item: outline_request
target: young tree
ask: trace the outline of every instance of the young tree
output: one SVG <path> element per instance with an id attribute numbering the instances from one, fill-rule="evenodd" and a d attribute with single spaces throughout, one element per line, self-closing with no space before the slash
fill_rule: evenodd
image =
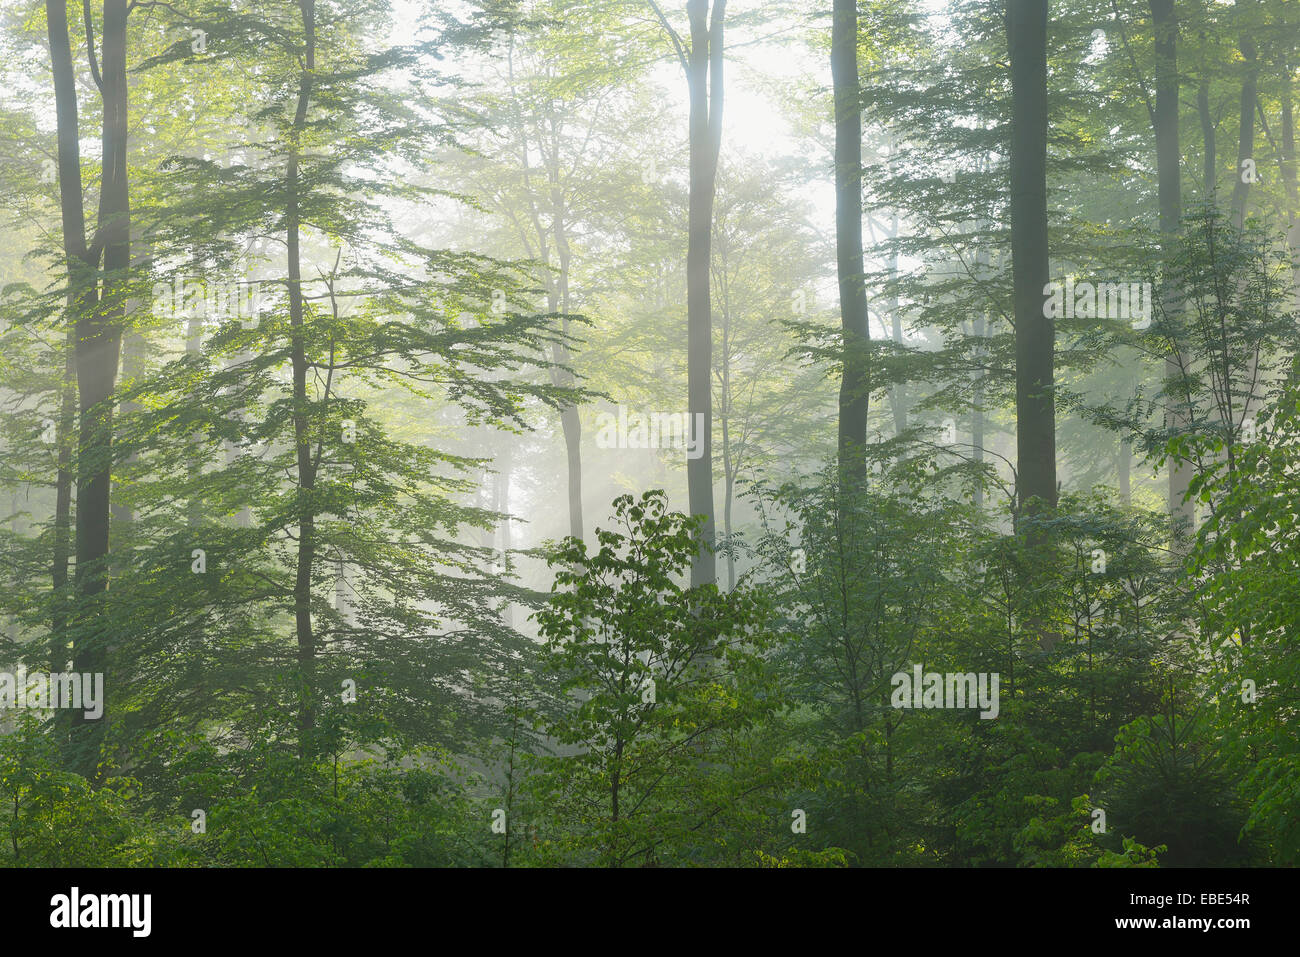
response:
<path id="1" fill-rule="evenodd" d="M 578 861 L 609 866 L 674 859 L 693 844 L 708 842 L 700 826 L 739 810 L 714 801 L 712 778 L 741 770 L 728 767 L 724 746 L 729 735 L 774 712 L 780 700 L 762 656 L 769 641 L 767 601 L 761 592 L 744 585 L 723 595 L 713 583 L 685 587 L 679 582 L 696 554 L 699 519 L 668 511 L 664 492 L 654 489 L 637 500 L 625 495 L 614 502 L 615 529 L 597 529 L 598 550 L 592 553 L 579 540 L 568 538 L 548 559 L 557 572 L 550 604 L 536 613 L 549 661 L 575 699 L 569 712 L 546 724 L 544 730 L 572 753 L 547 761 L 533 785 L 535 803 L 552 811 L 543 827 L 548 840 L 576 855 Z M 754 792 L 770 785 L 755 768 Z"/>

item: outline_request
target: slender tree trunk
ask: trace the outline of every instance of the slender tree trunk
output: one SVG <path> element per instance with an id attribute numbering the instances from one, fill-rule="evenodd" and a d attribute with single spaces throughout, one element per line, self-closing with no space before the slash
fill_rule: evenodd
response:
<path id="1" fill-rule="evenodd" d="M 1300 309 L 1300 187 L 1297 182 L 1296 150 L 1292 95 L 1292 81 L 1290 59 L 1286 58 L 1283 63 L 1282 104 L 1282 176 L 1286 193 L 1288 222 L 1287 239 L 1293 262 L 1292 282 L 1293 308 Z"/>
<path id="2" fill-rule="evenodd" d="M 142 304 L 140 299 L 133 297 L 126 301 L 121 352 L 121 383 L 125 384 L 135 382 L 145 374 L 147 362 L 147 342 L 136 326 L 136 315 Z M 152 255 L 152 241 L 133 223 L 131 230 L 132 270 L 134 275 L 138 275 L 149 266 Z M 111 494 L 111 517 L 116 528 L 136 520 L 133 509 L 120 503 L 118 494 L 115 489 Z M 132 400 L 124 400 L 120 406 L 120 415 L 124 420 L 142 410 L 140 404 Z M 132 452 L 123 463 L 129 468 L 138 464 L 139 454 Z M 116 534 L 113 546 L 121 551 L 121 534 Z"/>
<path id="3" fill-rule="evenodd" d="M 584 534 L 584 525 L 582 493 L 581 423 L 577 407 L 566 407 L 561 414 L 561 425 L 565 440 L 568 480 L 567 485 L 570 526 L 569 535 L 582 540 Z"/>
<path id="4" fill-rule="evenodd" d="M 971 414 L 972 449 L 972 457 L 977 468 L 984 464 L 985 441 L 985 419 L 984 412 L 986 375 L 983 369 L 977 369 L 973 386 Z M 976 477 L 973 490 L 973 501 L 976 508 L 982 511 L 984 504 L 983 476 Z M 978 316 L 974 321 L 974 331 L 977 338 L 981 340 L 987 337 L 987 322 L 983 316 Z M 977 354 L 982 364 L 986 351 L 981 345 Z"/>
<path id="5" fill-rule="evenodd" d="M 1017 487 L 1017 516 L 1032 514 L 1039 503 L 1054 507 L 1057 500 L 1054 417 L 1054 322 L 1044 314 L 1044 295 L 1049 276 L 1046 188 L 1046 148 L 1048 127 L 1046 53 L 1048 0 L 1009 0 L 1007 21 L 1012 83 L 1012 123 L 1010 162 L 1012 263 L 1016 333 Z"/>
<path id="6" fill-rule="evenodd" d="M 1283 78 L 1281 94 L 1281 128 L 1282 146 L 1281 169 L 1287 200 L 1288 229 L 1287 233 L 1288 243 L 1293 259 L 1300 263 L 1300 186 L 1297 182 L 1296 150 L 1292 95 L 1292 79 L 1290 62 L 1288 58 L 1283 64 Z M 1297 285 L 1296 278 L 1293 273 L 1293 285 Z"/>
<path id="7" fill-rule="evenodd" d="M 1255 117 L 1258 99 L 1258 57 L 1253 32 L 1257 26 L 1247 22 L 1242 28 L 1238 45 L 1245 64 L 1245 69 L 1240 96 L 1239 111 L 1238 161 L 1231 201 L 1230 221 L 1238 231 L 1244 226 L 1251 179 L 1243 169 L 1246 160 L 1254 158 L 1255 136 Z M 1234 389 L 1231 382 L 1225 384 L 1227 393 L 1223 410 L 1223 425 L 1228 443 L 1224 454 L 1230 469 L 1235 468 L 1232 453 L 1239 423 L 1255 417 L 1255 393 L 1260 373 L 1260 353 L 1257 345 L 1249 357 L 1238 384 L 1243 398 L 1239 421 L 1234 406 Z M 1234 8 L 1248 15 L 1255 9 L 1254 0 L 1236 0 Z M 1245 281 L 1238 280 L 1237 297 L 1245 294 Z"/>
<path id="8" fill-rule="evenodd" d="M 315 0 L 299 0 L 305 36 L 305 58 L 291 135 L 291 148 L 287 165 L 287 270 L 291 341 L 292 385 L 299 502 L 298 511 L 298 547 L 294 593 L 294 604 L 300 687 L 299 718 L 299 754 L 307 760 L 315 756 L 314 733 L 315 725 L 316 655 L 311 608 L 311 590 L 316 548 L 315 512 L 312 503 L 316 469 L 311 453 L 307 388 L 308 364 L 305 352 L 304 299 L 301 284 L 300 216 L 300 162 L 301 134 L 305 126 L 314 77 L 316 44 L 314 14 Z"/>
<path id="9" fill-rule="evenodd" d="M 737 571 L 735 549 L 730 547 L 734 531 L 733 522 L 733 511 L 740 452 L 733 443 L 732 429 L 733 425 L 732 416 L 735 406 L 732 382 L 733 349 L 732 330 L 733 311 L 730 284 L 731 267 L 729 243 L 723 235 L 715 240 L 718 264 L 715 274 L 716 284 L 715 293 L 719 306 L 721 345 L 718 373 L 719 397 L 716 411 L 721 432 L 721 449 L 723 473 L 723 534 L 729 546 L 726 555 L 728 592 L 736 587 Z"/>
<path id="10" fill-rule="evenodd" d="M 584 538 L 584 525 L 582 496 L 581 421 L 576 406 L 565 406 L 561 412 L 561 425 L 566 447 L 568 507 L 571 536 L 580 540 Z M 569 287 L 571 254 L 567 239 L 564 199 L 560 189 L 557 169 L 554 174 L 552 204 L 554 212 L 554 230 L 559 270 L 556 289 L 558 310 L 563 314 L 562 331 L 567 337 L 570 327 L 568 316 L 571 307 Z M 555 346 L 557 362 L 566 366 L 571 360 L 571 354 L 564 342 Z M 572 372 L 560 371 L 557 384 L 571 387 L 576 384 Z M 558 143 L 555 152 L 558 167 Z"/>
<path id="11" fill-rule="evenodd" d="M 975 350 L 976 367 L 972 389 L 971 428 L 972 436 L 972 460 L 977 467 L 982 467 L 985 460 L 985 406 L 988 374 L 987 370 L 988 354 L 987 340 L 991 334 L 992 322 L 991 311 L 987 307 L 973 319 L 973 332 L 977 342 Z M 991 276 L 991 255 L 987 245 L 981 244 L 976 249 L 976 276 L 982 282 Z M 980 474 L 974 483 L 973 504 L 982 511 L 985 501 L 984 479 Z M 985 223 L 986 227 L 991 230 L 993 223 Z"/>
<path id="12" fill-rule="evenodd" d="M 145 371 L 146 340 L 137 331 L 130 329 L 125 331 L 122 342 L 122 361 L 121 376 L 127 383 L 139 378 Z M 128 523 L 134 520 L 134 514 L 131 508 L 114 501 L 111 506 L 112 518 L 115 523 Z M 133 401 L 124 401 L 121 405 L 120 413 L 125 418 L 139 411 L 141 406 Z M 133 316 L 140 305 L 138 300 L 133 299 L 127 302 L 127 317 Z M 135 266 L 142 269 L 145 265 L 145 256 L 135 256 Z M 138 462 L 138 454 L 132 453 L 125 461 L 128 466 Z"/>
<path id="13" fill-rule="evenodd" d="M 735 456 L 731 441 L 731 415 L 733 408 L 731 373 L 732 344 L 731 339 L 732 316 L 727 277 L 728 266 L 725 242 L 722 247 L 718 295 L 721 300 L 721 326 L 722 346 L 720 364 L 720 390 L 718 415 L 721 431 L 724 489 L 723 522 L 725 539 L 730 544 L 733 531 L 732 516 L 736 470 Z M 735 549 L 728 548 L 726 557 L 728 590 L 734 590 L 736 583 Z"/>
<path id="14" fill-rule="evenodd" d="M 75 333 L 73 323 L 69 321 L 65 338 L 65 356 L 60 405 L 60 416 L 56 431 L 57 461 L 54 527 L 51 574 L 55 605 L 51 631 L 52 641 L 52 670 L 63 670 L 68 659 L 65 608 L 69 598 L 66 590 L 69 578 L 69 562 L 71 558 L 71 537 L 73 472 L 72 468 L 73 442 L 72 435 L 76 420 L 77 398 L 74 355 Z M 75 303 L 69 295 L 67 312 L 72 315 Z"/>
<path id="15" fill-rule="evenodd" d="M 342 624 L 349 628 L 355 626 L 355 617 L 349 595 L 351 588 L 348 576 L 348 566 L 344 558 L 341 554 L 336 560 L 335 601 L 335 609 Z"/>
<path id="16" fill-rule="evenodd" d="M 1197 104 L 1203 139 L 1203 167 L 1202 172 L 1204 195 L 1207 200 L 1213 200 L 1217 192 L 1217 178 L 1216 131 L 1209 103 L 1209 80 L 1202 80 L 1198 88 Z"/>
<path id="17" fill-rule="evenodd" d="M 733 532 L 732 520 L 736 471 L 735 455 L 731 443 L 730 424 L 731 400 L 729 355 L 725 355 L 721 410 L 721 423 L 724 478 L 724 536 L 730 546 Z M 727 556 L 728 591 L 734 590 L 736 583 L 736 566 L 734 549 L 728 547 Z M 724 338 L 724 354 L 729 347 Z"/>
<path id="18" fill-rule="evenodd" d="M 508 575 L 513 568 L 510 553 L 512 546 L 512 533 L 510 512 L 511 506 L 511 476 L 513 464 L 512 446 L 506 445 L 502 453 L 497 459 L 497 467 L 494 477 L 493 510 L 501 516 L 498 533 L 494 542 L 494 548 L 501 557 L 501 571 Z M 502 611 L 502 619 L 508 626 L 513 624 L 512 606 L 507 602 Z"/>
<path id="19" fill-rule="evenodd" d="M 1258 65 L 1255 41 L 1251 33 L 1252 25 L 1245 25 L 1240 36 L 1239 48 L 1246 65 L 1240 94 L 1237 166 L 1231 201 L 1231 220 L 1235 228 L 1240 229 L 1244 222 L 1250 182 L 1243 172 L 1245 161 L 1254 157 L 1255 114 L 1258 82 Z M 1236 0 L 1235 9 L 1243 12 L 1252 11 L 1254 4 Z M 1171 4 L 1173 0 L 1162 0 Z"/>
<path id="20" fill-rule="evenodd" d="M 560 422 L 566 450 L 569 535 L 580 540 L 584 538 L 584 525 L 582 497 L 581 420 L 576 406 L 565 406 L 560 412 Z M 559 281 L 548 293 L 548 304 L 551 313 L 568 313 L 567 273 L 567 252 L 562 258 Z M 556 386 L 570 387 L 575 384 L 574 375 L 561 369 L 551 368 L 552 381 Z M 556 365 L 567 365 L 571 360 L 571 353 L 563 343 L 553 345 L 553 360 Z M 562 332 L 567 336 L 571 325 L 566 317 L 561 322 Z"/>
<path id="21" fill-rule="evenodd" d="M 237 527 L 245 529 L 250 528 L 252 524 L 252 511 L 250 506 L 244 504 L 235 515 L 235 523 Z M 238 461 L 240 457 L 240 450 L 236 443 L 227 441 L 224 445 L 226 463 L 227 467 L 233 467 Z M 247 359 L 242 356 L 235 356 L 227 361 L 227 369 Z M 241 422 L 245 421 L 245 415 L 239 410 L 232 410 L 232 418 L 236 421 Z"/>
<path id="22" fill-rule="evenodd" d="M 732 535 L 732 514 L 734 498 L 735 474 L 727 469 L 725 478 L 724 527 L 724 532 L 729 543 Z M 735 590 L 737 578 L 734 550 L 728 550 L 727 556 L 728 576 L 728 591 Z"/>
<path id="23" fill-rule="evenodd" d="M 567 199 L 560 173 L 561 145 L 555 115 L 546 113 L 553 135 L 549 156 L 541 132 L 538 136 L 538 149 L 547 167 L 551 218 L 549 226 L 545 225 L 533 191 L 529 166 L 530 144 L 526 123 L 519 113 L 512 113 L 519 140 L 519 158 L 529 203 L 529 211 L 537 242 L 537 256 L 544 268 L 543 277 L 547 292 L 548 312 L 560 315 L 561 331 L 566 338 L 570 331 L 569 313 L 571 305 L 569 288 L 571 255 L 567 237 Z M 582 495 L 581 422 L 577 407 L 565 405 L 560 411 L 560 423 L 566 451 L 569 535 L 580 540 L 585 536 Z M 564 341 L 552 346 L 553 365 L 550 370 L 552 383 L 558 387 L 573 387 L 576 383 L 575 376 L 566 369 L 573 357 Z M 511 94 L 515 97 L 513 52 L 514 44 L 512 39 L 507 55 Z M 550 249 L 553 240 L 558 260 L 558 275 L 550 271 Z"/>
<path id="24" fill-rule="evenodd" d="M 189 435 L 189 458 L 187 472 L 191 483 L 197 487 L 202 471 L 203 436 L 197 430 Z M 185 347 L 187 355 L 197 360 L 201 351 L 203 318 L 202 313 L 189 317 L 186 329 L 186 338 Z M 187 523 L 191 529 L 198 528 L 202 523 L 202 514 L 205 508 L 204 502 L 196 496 L 187 505 Z"/>
<path id="25" fill-rule="evenodd" d="M 723 100 L 723 30 L 726 0 L 714 0 L 710 20 L 708 0 L 687 0 L 691 39 L 688 64 L 690 95 L 689 137 L 690 167 L 687 276 L 688 324 L 688 420 L 692 429 L 699 416 L 702 434 L 699 438 L 700 456 L 686 461 L 690 515 L 703 517 L 700 547 L 691 566 L 691 585 L 697 586 L 716 582 L 716 560 L 712 549 L 716 537 L 712 469 L 712 333 L 710 264 L 713 204 L 720 147 Z"/>
<path id="26" fill-rule="evenodd" d="M 1174 253 L 1181 216 L 1181 166 L 1178 105 L 1179 82 L 1176 57 L 1178 28 L 1173 0 L 1149 0 L 1153 21 L 1156 79 L 1156 96 L 1153 121 L 1156 144 L 1159 214 L 1159 226 L 1166 262 Z M 1186 500 L 1192 472 L 1189 464 L 1171 458 L 1168 479 L 1168 507 L 1176 536 L 1194 529 L 1194 506 Z M 1166 412 L 1168 428 L 1176 432 L 1186 429 L 1190 421 L 1190 410 L 1181 408 L 1171 393 Z M 1175 383 L 1183 377 L 1185 359 L 1176 352 L 1165 359 L 1165 380 Z M 1161 291 L 1166 315 L 1171 315 L 1179 309 L 1177 293 L 1165 284 Z M 1210 122 L 1206 154 L 1206 170 L 1213 188 L 1213 126 Z M 1208 106 L 1204 121 L 1208 122 Z"/>
<path id="27" fill-rule="evenodd" d="M 901 435 L 907 428 L 909 414 L 907 385 L 903 382 L 895 382 L 891 388 L 891 405 L 894 424 L 895 436 Z M 887 305 L 890 314 L 892 342 L 901 347 L 904 342 L 901 313 L 897 293 L 893 292 L 889 297 Z M 891 248 L 888 258 L 887 267 L 891 280 L 898 281 L 898 256 L 896 248 Z M 889 238 L 896 241 L 899 231 L 899 218 L 896 211 L 891 214 Z"/>
<path id="28" fill-rule="evenodd" d="M 1121 439 L 1118 446 L 1117 465 L 1118 493 L 1122 505 L 1126 507 L 1131 506 L 1131 445 L 1129 439 Z"/>
<path id="29" fill-rule="evenodd" d="M 863 483 L 866 475 L 866 441 L 869 395 L 867 361 L 869 331 L 865 286 L 862 231 L 861 102 L 857 55 L 858 23 L 857 0 L 833 0 L 831 56 L 835 126 L 836 247 L 843 347 L 843 369 L 839 400 L 838 446 L 841 482 L 847 487 Z"/>

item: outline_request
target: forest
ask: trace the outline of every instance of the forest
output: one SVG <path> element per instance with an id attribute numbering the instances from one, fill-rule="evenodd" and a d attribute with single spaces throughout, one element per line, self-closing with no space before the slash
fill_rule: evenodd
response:
<path id="1" fill-rule="evenodd" d="M 1292 867 L 1300 855 L 1300 206 L 1294 109 L 1300 66 L 1299 0 L 0 0 L 0 864 L 7 868 L 1089 868 Z"/>

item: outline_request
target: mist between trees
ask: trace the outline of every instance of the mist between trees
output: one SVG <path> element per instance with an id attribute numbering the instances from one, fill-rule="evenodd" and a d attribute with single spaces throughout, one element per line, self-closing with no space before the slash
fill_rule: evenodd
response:
<path id="1" fill-rule="evenodd" d="M 1293 83 L 1300 60 L 1300 7 L 1289 0 L 827 0 L 591 0 L 293 0 L 5 0 L 0 22 L 0 861 L 9 866 L 713 866 L 717 867 L 1290 865 L 1300 852 L 1295 688 L 1300 677 L 1300 396 L 1296 302 L 1299 238 Z"/>

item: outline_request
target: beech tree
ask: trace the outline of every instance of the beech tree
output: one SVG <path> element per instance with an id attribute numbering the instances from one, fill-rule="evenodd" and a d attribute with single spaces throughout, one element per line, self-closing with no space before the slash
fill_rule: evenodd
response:
<path id="1" fill-rule="evenodd" d="M 1047 49 L 1048 5 L 1046 0 L 1007 0 L 1007 33 L 1011 67 L 1010 217 L 1016 351 L 1017 484 L 1018 514 L 1028 516 L 1040 505 L 1054 506 L 1057 499 L 1054 380 L 1055 336 L 1053 321 L 1044 314 L 1044 294 L 1049 278 L 1046 171 L 1048 120 L 1047 97 Z"/>
<path id="2" fill-rule="evenodd" d="M 832 16 L 831 65 L 834 89 L 835 145 L 836 256 L 844 355 L 840 399 L 839 453 L 846 483 L 860 482 L 865 474 L 865 453 L 870 385 L 866 369 L 868 329 L 862 236 L 862 131 L 857 49 L 858 45 L 857 0 L 835 0 Z"/>
<path id="3" fill-rule="evenodd" d="M 724 88 L 724 30 L 727 0 L 687 0 L 688 38 L 685 42 L 652 1 L 652 6 L 671 41 L 686 78 L 689 96 L 689 212 L 687 260 L 688 370 L 688 413 L 691 422 L 702 421 L 701 455 L 687 463 L 690 515 L 700 517 L 700 550 L 690 569 L 694 586 L 716 581 L 716 560 L 713 550 L 716 537 L 712 458 L 712 364 L 713 330 L 710 273 L 714 197 L 721 143 Z"/>
<path id="4" fill-rule="evenodd" d="M 107 0 L 103 5 L 101 56 L 96 54 L 90 4 L 84 6 L 89 63 L 102 101 L 101 162 L 98 209 L 92 232 L 87 236 L 80 149 L 81 130 L 65 0 L 46 0 L 46 12 L 56 109 L 58 152 L 58 178 L 71 333 L 78 394 L 77 465 L 75 529 L 75 585 L 78 601 L 72 633 L 55 639 L 61 648 L 71 646 L 74 665 L 81 672 L 103 672 L 122 639 L 109 632 L 100 599 L 107 586 L 113 429 L 113 389 L 116 381 L 129 282 L 131 217 L 127 159 L 128 104 L 127 69 L 128 0 Z M 88 774 L 97 773 L 100 726 L 77 722 L 71 755 L 77 766 Z M 56 588 L 66 579 L 66 558 L 60 548 L 53 563 Z M 61 491 L 60 509 L 66 507 L 66 491 Z"/>

